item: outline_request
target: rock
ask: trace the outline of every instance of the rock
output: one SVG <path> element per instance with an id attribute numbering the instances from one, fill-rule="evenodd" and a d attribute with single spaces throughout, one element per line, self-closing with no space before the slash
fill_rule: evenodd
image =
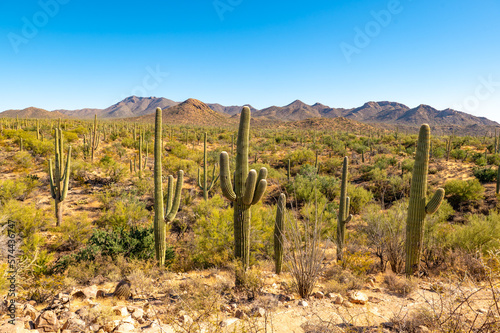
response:
<path id="1" fill-rule="evenodd" d="M 184 314 L 184 315 L 179 316 L 178 321 L 179 319 L 179 322 L 185 325 L 189 325 L 193 324 L 193 319 L 189 316 Z"/>
<path id="2" fill-rule="evenodd" d="M 421 325 L 417 327 L 415 331 L 417 333 L 424 333 L 431 332 L 430 329 L 425 326 Z"/>
<path id="3" fill-rule="evenodd" d="M 171 326 L 167 325 L 159 325 L 158 323 L 154 322 L 147 326 L 141 327 L 141 332 L 144 333 L 175 333 L 174 329 Z"/>
<path id="4" fill-rule="evenodd" d="M 234 314 L 234 318 L 235 317 L 238 319 L 243 319 L 247 317 L 247 316 L 241 309 L 237 309 Z"/>
<path id="5" fill-rule="evenodd" d="M 74 313 L 77 315 L 82 319 L 86 319 L 87 316 L 88 318 L 89 312 L 89 311 L 87 307 L 83 307 L 79 309 Z"/>
<path id="6" fill-rule="evenodd" d="M 478 310 L 477 308 L 477 312 L 481 313 L 482 314 L 487 314 L 489 311 L 488 310 L 483 308 L 479 308 Z"/>
<path id="7" fill-rule="evenodd" d="M 344 302 L 344 298 L 339 294 L 337 294 L 333 300 L 333 303 L 339 305 L 343 304 Z"/>
<path id="8" fill-rule="evenodd" d="M 107 294 L 106 292 L 102 290 L 98 290 L 96 293 L 96 299 L 100 298 L 104 298 L 108 295 Z"/>
<path id="9" fill-rule="evenodd" d="M 22 321 L 16 320 L 15 321 L 15 325 L 13 325 L 9 323 L 6 321 L 0 326 L 0 333 L 17 333 L 32 332 L 26 330 Z"/>
<path id="10" fill-rule="evenodd" d="M 341 304 L 345 307 L 348 308 L 352 308 L 354 306 L 353 303 L 349 302 L 351 301 L 346 300 Z"/>
<path id="11" fill-rule="evenodd" d="M 239 320 L 240 319 L 234 318 L 231 318 L 224 320 L 219 323 L 219 326 L 222 327 L 227 327 L 233 324 Z"/>
<path id="12" fill-rule="evenodd" d="M 124 317 L 129 315 L 129 313 L 126 307 L 122 306 L 115 306 L 117 307 L 113 307 L 113 309 L 112 309 L 114 314 L 117 315 Z"/>
<path id="13" fill-rule="evenodd" d="M 139 322 L 143 320 L 144 315 L 144 311 L 142 309 L 138 308 L 132 312 L 132 318 L 138 321 Z"/>
<path id="14" fill-rule="evenodd" d="M 314 298 L 318 299 L 322 299 L 324 298 L 324 294 L 320 291 L 316 292 L 313 295 Z"/>
<path id="15" fill-rule="evenodd" d="M 252 309 L 252 315 L 255 317 L 264 317 L 266 313 L 265 309 L 261 307 L 256 307 Z"/>
<path id="16" fill-rule="evenodd" d="M 42 329 L 45 331 L 52 331 L 57 332 L 60 328 L 60 324 L 56 315 L 54 312 L 49 310 L 49 311 L 42 312 L 36 319 L 35 324 L 35 328 L 38 329 Z"/>
<path id="17" fill-rule="evenodd" d="M 113 332 L 120 333 L 124 333 L 131 332 L 135 330 L 135 326 L 131 323 L 127 322 L 123 322 L 118 325 Z"/>
<path id="18" fill-rule="evenodd" d="M 383 301 L 382 300 L 382 299 L 376 297 L 370 296 L 369 295 L 368 300 L 369 302 L 377 304 Z"/>
<path id="19" fill-rule="evenodd" d="M 278 300 L 281 302 L 288 302 L 294 299 L 291 296 L 282 294 L 279 294 L 278 296 Z"/>
<path id="20" fill-rule="evenodd" d="M 91 326 L 89 327 L 92 332 L 96 332 L 99 331 L 100 327 L 100 325 L 96 324 L 91 324 L 93 325 L 89 325 Z"/>
<path id="21" fill-rule="evenodd" d="M 23 316 L 27 316 L 32 319 L 31 320 L 35 321 L 37 316 L 38 316 L 38 312 L 31 304 L 27 303 L 26 303 L 23 308 L 23 312 L 22 310 Z"/>
<path id="22" fill-rule="evenodd" d="M 85 330 L 85 327 L 86 325 L 84 321 L 80 319 L 76 318 L 69 318 L 63 326 L 63 330 L 67 330 L 81 332 Z"/>
<path id="23" fill-rule="evenodd" d="M 349 301 L 355 304 L 359 304 L 363 305 L 367 303 L 368 301 L 368 296 L 365 294 L 361 292 L 357 291 L 353 291 L 349 293 L 348 294 Z"/>
<path id="24" fill-rule="evenodd" d="M 308 302 L 304 300 L 300 300 L 299 302 L 298 300 L 298 306 L 306 307 L 308 306 Z"/>

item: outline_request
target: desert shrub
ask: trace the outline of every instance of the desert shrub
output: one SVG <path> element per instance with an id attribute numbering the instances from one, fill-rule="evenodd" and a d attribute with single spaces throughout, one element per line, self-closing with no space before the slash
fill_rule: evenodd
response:
<path id="1" fill-rule="evenodd" d="M 136 142 L 133 138 L 129 137 L 124 137 L 121 141 L 121 145 L 122 143 L 123 147 L 133 149 L 135 148 L 135 144 Z"/>
<path id="2" fill-rule="evenodd" d="M 253 163 L 249 165 L 250 170 L 251 169 L 255 169 L 258 173 L 262 167 L 265 167 L 268 171 L 268 175 L 267 179 L 276 179 L 274 180 L 284 179 L 286 174 L 285 172 L 282 172 L 272 167 L 268 164 L 262 163 Z M 209 169 L 210 171 L 209 175 L 211 176 L 212 169 Z M 218 170 L 216 168 L 216 175 L 217 177 L 217 172 Z"/>
<path id="3" fill-rule="evenodd" d="M 397 163 L 397 161 L 395 157 L 390 157 L 380 156 L 375 162 L 374 167 L 382 170 L 386 169 L 390 166 L 395 166 Z"/>
<path id="4" fill-rule="evenodd" d="M 471 253 L 479 251 L 485 254 L 489 251 L 497 249 L 500 247 L 500 214 L 496 212 L 491 212 L 491 214 L 487 216 L 481 215 L 472 215 L 468 216 L 466 225 L 457 225 L 452 233 L 449 233 L 451 247 L 456 248 L 463 249 Z"/>
<path id="5" fill-rule="evenodd" d="M 466 158 L 467 154 L 467 152 L 461 149 L 455 149 L 450 152 L 451 157 L 455 159 L 456 160 L 464 160 Z"/>
<path id="6" fill-rule="evenodd" d="M 57 241 L 52 244 L 53 250 L 64 251 L 72 251 L 86 244 L 92 233 L 92 221 L 88 217 L 86 213 L 80 214 L 69 219 L 54 230 L 54 231 L 58 233 L 58 237 Z"/>
<path id="7" fill-rule="evenodd" d="M 455 179 L 446 182 L 444 186 L 445 191 L 449 201 L 455 209 L 462 202 L 468 201 L 479 200 L 484 199 L 484 189 L 480 183 L 478 179 L 464 180 Z"/>
<path id="8" fill-rule="evenodd" d="M 362 288 L 364 282 L 362 276 L 354 275 L 351 271 L 343 269 L 340 265 L 335 265 L 325 270 L 323 277 L 324 280 L 325 290 L 328 293 L 336 293 L 345 294 L 349 290 L 357 290 Z"/>
<path id="9" fill-rule="evenodd" d="M 472 159 L 475 164 L 479 166 L 486 166 L 487 164 L 487 160 L 484 155 L 483 153 L 475 153 L 472 157 Z"/>
<path id="10" fill-rule="evenodd" d="M 290 152 L 285 156 L 284 160 L 286 160 L 290 159 L 291 163 L 294 165 L 302 165 L 306 163 L 310 163 L 308 164 L 314 163 L 315 159 L 315 152 L 309 149 L 299 149 Z"/>
<path id="11" fill-rule="evenodd" d="M 368 203 L 373 200 L 373 194 L 368 190 L 367 190 L 361 186 L 355 186 L 354 184 L 348 183 L 347 188 L 347 192 L 350 199 L 350 212 L 353 214 L 359 214 Z"/>
<path id="12" fill-rule="evenodd" d="M 15 232 L 23 240 L 19 249 L 23 252 L 22 257 L 24 259 L 31 260 L 37 257 L 44 243 L 44 238 L 40 232 L 45 231 L 49 221 L 49 216 L 43 210 L 39 209 L 33 204 L 28 204 L 11 199 L 5 202 L 0 208 L 0 216 L 4 216 L 6 220 L 14 221 L 15 228 Z"/>
<path id="13" fill-rule="evenodd" d="M 380 206 L 373 204 L 366 207 L 362 215 L 366 223 L 364 230 L 367 235 L 368 245 L 379 259 L 381 270 L 385 269 L 386 262 L 390 262 L 392 271 L 399 274 L 403 269 L 404 263 L 404 250 L 406 213 L 407 204 L 404 202 L 396 202 L 389 210 L 385 211 L 380 210 Z"/>
<path id="14" fill-rule="evenodd" d="M 23 198 L 27 190 L 27 186 L 26 183 L 19 179 L 17 180 L 8 179 L 0 181 L 0 202 L 3 203 L 12 199 L 19 200 Z"/>
<path id="15" fill-rule="evenodd" d="M 70 178 L 75 181 L 79 183 L 81 185 L 85 184 L 90 178 L 91 176 L 92 164 L 91 164 L 80 159 L 75 159 L 77 160 L 71 161 L 71 169 Z"/>
<path id="16" fill-rule="evenodd" d="M 66 142 L 68 143 L 72 143 L 78 141 L 78 134 L 73 132 L 67 131 L 63 131 L 63 136 Z"/>
<path id="17" fill-rule="evenodd" d="M 407 278 L 398 276 L 392 272 L 385 273 L 383 282 L 386 287 L 390 291 L 399 295 L 407 295 L 417 289 L 418 285 L 418 281 L 412 278 Z"/>
<path id="18" fill-rule="evenodd" d="M 173 155 L 169 155 L 163 159 L 162 164 L 164 168 L 164 174 L 167 175 L 171 174 L 175 176 L 179 170 L 183 170 L 185 172 L 185 176 L 187 175 L 191 175 L 194 177 L 197 173 L 198 165 L 192 160 L 181 159 Z"/>
<path id="19" fill-rule="evenodd" d="M 374 263 L 374 260 L 369 251 L 361 250 L 353 252 L 347 251 L 344 253 L 343 260 L 339 264 L 343 267 L 341 268 L 347 269 L 355 275 L 358 276 L 364 276 L 370 268 Z"/>
<path id="20" fill-rule="evenodd" d="M 413 160 L 415 159 L 404 159 L 401 164 L 401 168 L 403 172 L 407 172 L 411 173 L 413 170 L 415 161 Z"/>
<path id="21" fill-rule="evenodd" d="M 15 170 L 24 170 L 29 169 L 33 167 L 33 159 L 31 155 L 31 154 L 26 151 L 19 151 L 12 156 L 12 160 L 15 166 Z"/>
<path id="22" fill-rule="evenodd" d="M 492 168 L 474 168 L 473 171 L 474 176 L 482 183 L 492 182 L 496 180 L 497 176 L 497 170 Z"/>
<path id="23" fill-rule="evenodd" d="M 108 203 L 109 209 L 105 210 L 96 223 L 101 227 L 116 228 L 123 228 L 141 225 L 147 222 L 150 214 L 146 209 L 145 202 L 140 200 L 141 199 L 131 194 L 124 194 L 119 197 L 115 197 L 112 203 Z"/>
<path id="24" fill-rule="evenodd" d="M 330 200 L 332 200 L 338 196 L 339 188 L 337 179 L 331 176 L 321 176 L 317 175 L 317 170 L 312 165 L 306 164 L 301 167 L 299 172 L 296 176 L 293 181 L 286 185 L 288 193 L 292 193 L 295 195 L 295 199 L 300 202 L 312 201 L 316 190 L 319 199 L 324 196 Z"/>
<path id="25" fill-rule="evenodd" d="M 500 154 L 491 154 L 487 156 L 487 164 L 490 165 L 494 165 L 499 166 L 500 164 Z"/>

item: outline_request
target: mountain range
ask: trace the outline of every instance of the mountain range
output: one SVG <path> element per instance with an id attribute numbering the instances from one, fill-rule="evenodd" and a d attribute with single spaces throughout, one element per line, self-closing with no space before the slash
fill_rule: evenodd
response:
<path id="1" fill-rule="evenodd" d="M 251 109 L 254 118 L 263 122 L 280 123 L 280 122 L 299 121 L 312 118 L 334 118 L 341 117 L 351 120 L 373 124 L 375 123 L 415 127 L 427 122 L 431 126 L 447 127 L 489 126 L 495 127 L 500 125 L 496 122 L 483 117 L 478 117 L 459 111 L 450 109 L 438 110 L 428 105 L 421 104 L 413 109 L 401 103 L 385 101 L 376 102 L 370 101 L 359 107 L 349 109 L 331 107 L 318 103 L 310 105 L 297 100 L 285 106 L 272 106 L 259 110 L 248 105 Z M 181 124 L 204 125 L 223 122 L 233 123 L 232 119 L 240 112 L 242 106 L 225 106 L 215 103 L 209 104 L 193 99 L 189 99 L 183 103 L 160 97 L 143 97 L 131 96 L 105 109 L 56 110 L 50 111 L 32 107 L 21 110 L 8 110 L 0 113 L 0 117 L 43 118 L 49 118 L 68 117 L 84 119 L 91 119 L 96 114 L 98 118 L 106 119 L 130 118 L 135 121 L 149 121 L 158 106 L 162 108 L 169 119 Z"/>

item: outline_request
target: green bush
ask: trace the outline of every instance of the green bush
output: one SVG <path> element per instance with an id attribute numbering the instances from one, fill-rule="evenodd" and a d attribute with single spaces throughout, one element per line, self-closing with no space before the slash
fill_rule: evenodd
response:
<path id="1" fill-rule="evenodd" d="M 477 200 L 480 200 L 484 198 L 484 189 L 478 179 L 464 180 L 455 179 L 446 182 L 444 188 L 449 201 L 456 208 L 461 202 Z"/>
<path id="2" fill-rule="evenodd" d="M 450 239 L 450 243 L 453 248 L 460 248 L 472 253 L 479 251 L 485 254 L 491 250 L 497 250 L 500 246 L 500 214 L 496 212 L 491 212 L 491 214 L 487 216 L 481 215 L 470 215 L 466 224 L 464 225 L 457 225 L 454 231 L 448 234 Z"/>
<path id="3" fill-rule="evenodd" d="M 492 168 L 474 168 L 473 171 L 474 176 L 482 183 L 492 182 L 496 180 L 497 176 L 497 170 Z"/>
<path id="4" fill-rule="evenodd" d="M 17 170 L 22 170 L 31 169 L 33 166 L 33 159 L 30 153 L 26 151 L 19 151 L 13 155 L 12 160 L 15 166 L 16 171 Z"/>
<path id="5" fill-rule="evenodd" d="M 17 180 L 7 179 L 0 182 L 0 203 L 4 203 L 12 199 L 19 200 L 23 198 L 27 190 L 27 186 L 26 183 L 19 179 Z"/>
<path id="6" fill-rule="evenodd" d="M 356 186 L 348 182 L 347 191 L 348 195 L 350 198 L 350 212 L 353 214 L 359 214 L 369 202 L 373 200 L 373 194 L 368 190 L 360 186 Z"/>
<path id="7" fill-rule="evenodd" d="M 288 153 L 285 157 L 284 160 L 288 160 L 289 159 L 291 161 L 292 165 L 302 165 L 306 163 L 313 164 L 315 160 L 315 152 L 309 149 L 299 149 Z"/>
<path id="8" fill-rule="evenodd" d="M 150 214 L 146 209 L 145 202 L 140 200 L 141 199 L 131 194 L 125 194 L 119 197 L 115 197 L 112 203 L 108 203 L 109 209 L 105 210 L 100 217 L 97 223 L 100 227 L 117 228 L 122 228 L 138 226 L 146 223 Z"/>

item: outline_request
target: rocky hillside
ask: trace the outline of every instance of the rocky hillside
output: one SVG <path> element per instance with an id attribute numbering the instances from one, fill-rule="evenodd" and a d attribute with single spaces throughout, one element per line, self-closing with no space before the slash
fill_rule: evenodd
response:
<path id="1" fill-rule="evenodd" d="M 8 117 L 15 118 L 17 117 L 22 118 L 40 118 L 38 119 L 47 118 L 67 118 L 66 115 L 56 111 L 51 112 L 46 110 L 34 107 L 30 107 L 20 110 L 7 110 L 1 113 L 0 114 L 0 118 L 4 118 Z"/>

